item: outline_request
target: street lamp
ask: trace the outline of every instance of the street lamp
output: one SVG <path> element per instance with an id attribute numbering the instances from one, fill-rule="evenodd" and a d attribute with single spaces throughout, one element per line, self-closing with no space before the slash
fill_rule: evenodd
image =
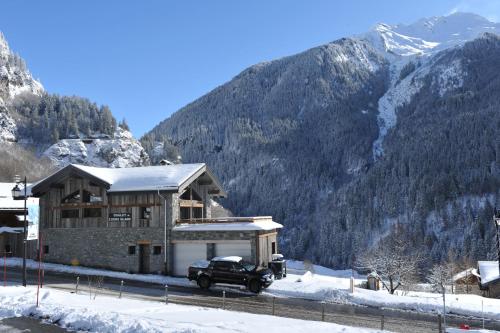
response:
<path id="1" fill-rule="evenodd" d="M 27 180 L 24 176 L 23 186 L 24 184 L 24 196 L 21 189 L 19 186 L 20 182 L 17 182 L 15 186 L 12 190 L 12 195 L 14 200 L 19 200 L 24 199 L 24 213 L 23 236 L 23 265 L 22 272 L 23 286 L 27 287 L 26 286 L 26 263 L 27 241 L 27 221 L 26 217 L 27 209 Z"/>
<path id="2" fill-rule="evenodd" d="M 496 230 L 497 249 L 498 253 L 499 267 L 499 272 L 500 270 L 500 209 L 495 209 L 494 222 L 495 222 Z"/>

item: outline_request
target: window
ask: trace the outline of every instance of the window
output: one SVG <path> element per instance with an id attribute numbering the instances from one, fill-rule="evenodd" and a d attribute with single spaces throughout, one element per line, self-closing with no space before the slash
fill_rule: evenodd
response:
<path id="1" fill-rule="evenodd" d="M 10 253 L 11 251 L 11 246 L 8 244 L 6 244 L 5 247 L 5 251 L 6 253 Z"/>
<path id="2" fill-rule="evenodd" d="M 62 199 L 62 203 L 79 203 L 80 201 L 80 193 L 79 191 L 75 191 Z"/>
<path id="3" fill-rule="evenodd" d="M 78 218 L 79 216 L 79 210 L 77 209 L 64 209 L 62 210 L 61 211 L 61 218 Z"/>
<path id="4" fill-rule="evenodd" d="M 193 218 L 200 218 L 204 217 L 202 215 L 203 209 L 200 207 L 197 207 L 193 208 Z"/>
<path id="5" fill-rule="evenodd" d="M 83 210 L 83 214 L 84 218 L 98 218 L 102 216 L 102 210 L 99 208 L 86 208 Z"/>
<path id="6" fill-rule="evenodd" d="M 272 242 L 272 254 L 276 254 L 276 242 Z"/>
<path id="7" fill-rule="evenodd" d="M 136 251 L 136 246 L 129 246 L 128 249 L 128 254 L 131 255 L 135 255 Z"/>
<path id="8" fill-rule="evenodd" d="M 43 253 L 45 254 L 49 254 L 49 246 L 48 245 L 44 245 L 43 249 Z"/>
<path id="9" fill-rule="evenodd" d="M 153 249 L 153 254 L 156 255 L 160 255 L 161 253 L 162 247 L 160 246 L 154 246 Z"/>
<path id="10" fill-rule="evenodd" d="M 180 210 L 180 219 L 186 220 L 190 219 L 190 208 L 186 207 L 181 207 Z"/>
<path id="11" fill-rule="evenodd" d="M 229 271 L 231 270 L 233 266 L 231 262 L 217 261 L 215 264 L 215 268 L 216 270 L 225 271 Z"/>
<path id="12" fill-rule="evenodd" d="M 141 219 L 150 219 L 151 213 L 151 207 L 141 207 L 140 209 L 140 213 Z"/>
<path id="13" fill-rule="evenodd" d="M 101 196 L 97 194 L 90 192 L 86 190 L 83 190 L 83 194 L 82 199 L 83 197 L 83 202 L 88 203 L 98 203 L 103 201 Z"/>

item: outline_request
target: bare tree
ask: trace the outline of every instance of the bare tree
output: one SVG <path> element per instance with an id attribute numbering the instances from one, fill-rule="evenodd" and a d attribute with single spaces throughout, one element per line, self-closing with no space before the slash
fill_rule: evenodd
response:
<path id="1" fill-rule="evenodd" d="M 414 282 L 416 276 L 418 272 L 419 265 L 423 260 L 423 256 L 420 251 L 408 247 L 408 242 L 401 237 L 396 235 L 385 240 L 373 251 L 359 259 L 357 265 L 359 269 L 370 270 L 377 273 L 385 289 L 392 294 L 399 288 Z"/>
<path id="2" fill-rule="evenodd" d="M 442 294 L 443 302 L 443 310 L 444 328 L 446 332 L 446 301 L 445 297 L 446 293 L 446 286 L 452 284 L 453 272 L 453 265 L 448 263 L 443 264 L 438 264 L 433 267 L 430 272 L 427 278 L 428 281 L 432 286 L 434 290 Z"/>

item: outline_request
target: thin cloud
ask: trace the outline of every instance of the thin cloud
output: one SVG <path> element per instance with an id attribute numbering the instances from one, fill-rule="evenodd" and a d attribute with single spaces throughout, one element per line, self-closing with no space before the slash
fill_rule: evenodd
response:
<path id="1" fill-rule="evenodd" d="M 448 14 L 452 14 L 458 12 L 470 12 L 475 13 L 484 17 L 491 21 L 496 22 L 500 22 L 500 1 L 496 0 L 462 0 L 455 6 L 450 10 Z"/>

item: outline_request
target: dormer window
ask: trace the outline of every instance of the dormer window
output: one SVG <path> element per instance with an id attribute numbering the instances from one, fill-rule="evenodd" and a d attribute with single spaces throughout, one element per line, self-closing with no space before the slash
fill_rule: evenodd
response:
<path id="1" fill-rule="evenodd" d="M 62 199 L 62 203 L 79 203 L 80 201 L 80 191 L 75 191 Z"/>
<path id="2" fill-rule="evenodd" d="M 103 201 L 102 197 L 98 194 L 85 190 L 83 190 L 83 202 L 86 203 L 99 203 Z"/>

